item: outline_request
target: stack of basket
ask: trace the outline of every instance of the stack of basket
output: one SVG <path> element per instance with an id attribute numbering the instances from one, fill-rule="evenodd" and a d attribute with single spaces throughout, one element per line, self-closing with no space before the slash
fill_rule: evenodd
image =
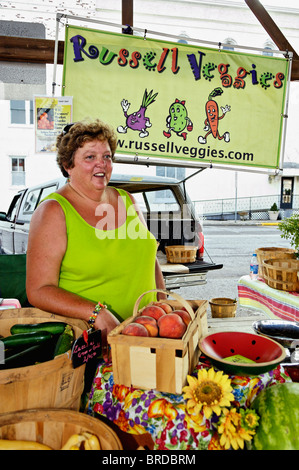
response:
<path id="1" fill-rule="evenodd" d="M 289 291 L 299 291 L 299 285 L 297 273 L 299 270 L 299 260 L 296 259 L 295 250 L 286 248 L 269 247 L 265 248 L 260 248 L 256 250 L 259 266 L 259 276 L 271 287 L 280 290 Z"/>
<path id="2" fill-rule="evenodd" d="M 263 248 L 258 248 L 256 251 L 259 267 L 259 271 L 258 273 L 260 278 L 264 278 L 265 271 L 264 268 L 264 262 L 265 260 L 286 259 L 295 259 L 295 250 L 286 248 L 272 247 L 265 247 Z"/>

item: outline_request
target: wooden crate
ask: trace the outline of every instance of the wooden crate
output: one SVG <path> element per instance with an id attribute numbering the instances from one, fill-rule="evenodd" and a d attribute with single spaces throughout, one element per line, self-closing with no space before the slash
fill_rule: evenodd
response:
<path id="1" fill-rule="evenodd" d="M 173 339 L 154 337 L 127 336 L 121 334 L 123 328 L 141 314 L 142 309 L 138 310 L 139 303 L 144 294 L 136 302 L 133 315 L 118 326 L 108 336 L 108 341 L 111 347 L 114 382 L 125 386 L 143 389 L 155 389 L 163 392 L 180 394 L 186 382 L 187 375 L 191 373 L 197 364 L 200 354 L 198 343 L 200 338 L 207 333 L 207 300 L 191 300 L 187 301 L 177 294 L 167 291 L 162 291 L 175 298 L 166 302 L 176 308 L 185 307 L 193 319 L 189 324 L 184 336 L 180 339 Z"/>

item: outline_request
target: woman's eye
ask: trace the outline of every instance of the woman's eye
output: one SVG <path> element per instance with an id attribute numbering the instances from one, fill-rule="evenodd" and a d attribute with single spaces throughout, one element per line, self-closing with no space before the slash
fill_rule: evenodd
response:
<path id="1" fill-rule="evenodd" d="M 110 159 L 113 157 L 109 154 L 105 155 L 104 154 L 104 158 L 106 159 Z"/>

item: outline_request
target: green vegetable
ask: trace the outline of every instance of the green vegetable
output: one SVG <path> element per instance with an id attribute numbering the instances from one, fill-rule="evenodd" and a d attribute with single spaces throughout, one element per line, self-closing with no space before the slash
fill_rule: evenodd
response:
<path id="1" fill-rule="evenodd" d="M 240 363 L 252 363 L 256 362 L 244 356 L 240 355 L 234 355 L 232 356 L 231 356 L 223 358 L 223 360 L 226 360 L 231 362 Z"/>
<path id="2" fill-rule="evenodd" d="M 0 369 L 7 369 L 18 368 L 33 365 L 38 362 L 44 362 L 51 359 L 49 353 L 46 349 L 48 345 L 44 343 L 39 344 L 28 347 L 21 349 L 17 348 L 9 351 L 5 353 L 5 363 L 0 365 Z"/>
<path id="3" fill-rule="evenodd" d="M 259 425 L 253 438 L 248 447 L 253 450 L 299 450 L 299 383 L 293 383 L 286 383 L 278 384 L 265 388 L 257 397 L 254 401 L 252 407 L 260 415 Z"/>
<path id="4" fill-rule="evenodd" d="M 16 324 L 11 327 L 10 332 L 13 335 L 22 333 L 26 333 L 38 331 L 47 331 L 53 334 L 59 334 L 63 333 L 66 326 L 66 323 L 62 322 L 42 322 L 44 323 L 30 324 Z"/>
<path id="5" fill-rule="evenodd" d="M 64 331 L 60 336 L 56 344 L 56 346 L 54 352 L 54 358 L 58 355 L 63 354 L 69 350 L 72 346 L 74 339 L 74 335 L 73 330 L 70 325 L 66 325 Z"/>
<path id="6" fill-rule="evenodd" d="M 47 331 L 39 331 L 37 332 L 23 333 L 12 335 L 6 337 L 1 339 L 4 345 L 5 349 L 21 346 L 32 345 L 32 346 L 49 340 L 52 338 L 52 334 Z"/>

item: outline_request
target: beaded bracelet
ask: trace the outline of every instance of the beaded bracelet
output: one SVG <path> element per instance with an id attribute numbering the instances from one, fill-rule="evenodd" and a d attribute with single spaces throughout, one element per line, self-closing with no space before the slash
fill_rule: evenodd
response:
<path id="1" fill-rule="evenodd" d="M 98 304 L 96 305 L 94 310 L 88 321 L 88 323 L 93 329 L 95 321 L 102 308 L 107 308 L 107 306 L 98 302 Z"/>

